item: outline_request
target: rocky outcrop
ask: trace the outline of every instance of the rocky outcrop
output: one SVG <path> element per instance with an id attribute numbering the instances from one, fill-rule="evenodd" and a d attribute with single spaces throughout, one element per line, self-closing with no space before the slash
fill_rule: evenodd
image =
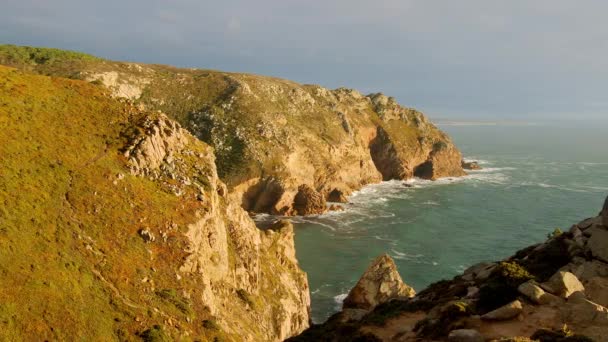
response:
<path id="1" fill-rule="evenodd" d="M 464 160 L 462 160 L 461 165 L 464 170 L 480 170 L 483 168 L 475 161 L 470 161 L 468 162 Z"/>
<path id="2" fill-rule="evenodd" d="M 608 227 L 608 197 L 604 203 L 602 210 L 600 213 L 600 215 L 602 218 L 602 224 L 606 227 Z"/>
<path id="3" fill-rule="evenodd" d="M 295 210 L 295 214 L 301 215 L 320 214 L 326 211 L 327 209 L 325 197 L 307 185 L 304 184 L 299 187 L 293 203 L 293 209 Z"/>
<path id="4" fill-rule="evenodd" d="M 365 185 L 386 180 L 419 177 L 430 179 L 465 175 L 461 165 L 462 156 L 448 136 L 432 124 L 421 112 L 399 105 L 394 98 L 378 93 L 364 95 L 355 90 L 343 88 L 331 90 L 315 85 L 304 85 L 286 80 L 255 75 L 202 70 L 170 68 L 166 66 L 116 62 L 89 58 L 88 63 L 64 63 L 60 69 L 43 64 L 28 68 L 56 76 L 78 77 L 105 86 L 114 97 L 126 99 L 141 108 L 162 111 L 198 138 L 213 147 L 219 175 L 235 200 L 241 202 L 247 211 L 285 215 L 305 212 L 294 207 L 296 196 L 303 185 L 315 190 L 328 201 L 344 202 L 349 194 Z M 141 146 L 140 151 L 148 153 L 147 162 L 160 163 L 163 151 L 160 145 Z M 136 162 L 134 172 L 146 172 Z M 128 158 L 142 159 L 131 151 Z M 152 145 L 155 138 L 142 143 Z M 166 134 L 159 126 L 158 135 Z"/>
<path id="5" fill-rule="evenodd" d="M 344 309 L 361 309 L 370 311 L 378 305 L 397 298 L 403 299 L 415 296 L 415 290 L 407 285 L 403 282 L 391 257 L 387 255 L 382 255 L 375 259 L 365 272 L 357 283 L 351 290 L 343 303 Z"/>
<path id="6" fill-rule="evenodd" d="M 602 215 L 579 222 L 566 233 L 552 235 L 546 242 L 520 250 L 511 257 L 499 262 L 481 263 L 471 267 L 455 278 L 435 283 L 408 299 L 393 299 L 378 305 L 370 312 L 356 316 L 345 303 L 343 311 L 334 315 L 324 324 L 311 327 L 292 341 L 347 341 L 355 339 L 379 341 L 432 341 L 534 340 L 549 341 L 553 338 L 571 336 L 573 340 L 586 340 L 603 341 L 608 334 L 608 296 L 608 264 L 603 258 L 603 243 L 599 243 L 608 227 L 603 226 Z M 376 280 L 376 286 L 382 281 Z"/>
<path id="7" fill-rule="evenodd" d="M 203 145 L 185 130 L 162 114 L 142 116 L 125 135 L 131 135 L 124 154 L 127 158 L 133 174 L 155 180 L 172 190 L 178 196 L 202 196 L 206 208 L 197 213 L 197 220 L 189 225 L 185 234 L 188 244 L 185 250 L 187 255 L 179 269 L 180 278 L 187 278 L 197 284 L 207 310 L 226 331 L 248 341 L 267 340 L 282 340 L 300 332 L 308 326 L 310 299 L 306 275 L 299 268 L 295 253 L 292 224 L 285 221 L 277 222 L 264 231 L 258 229 L 239 203 L 228 198 L 223 184 L 216 173 L 212 150 Z M 153 236 L 151 231 L 146 231 L 147 236 Z"/>

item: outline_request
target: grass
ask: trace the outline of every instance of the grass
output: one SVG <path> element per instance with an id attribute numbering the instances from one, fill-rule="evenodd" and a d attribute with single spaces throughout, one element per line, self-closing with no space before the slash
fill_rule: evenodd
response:
<path id="1" fill-rule="evenodd" d="M 128 175 L 124 158 L 119 150 L 126 142 L 122 134 L 137 111 L 126 104 L 110 99 L 102 88 L 84 82 L 38 76 L 0 66 L 0 142 L 0 227 L 0 339 L 19 340 L 45 339 L 66 341 L 77 335 L 86 340 L 112 340 L 121 335 L 134 336 L 140 329 L 140 322 L 149 326 L 163 323 L 163 316 L 148 309 L 156 307 L 161 312 L 187 311 L 187 306 L 180 307 L 181 301 L 163 299 L 149 292 L 149 286 L 140 280 L 145 277 L 153 278 L 157 287 L 170 288 L 175 285 L 174 269 L 185 256 L 183 249 L 186 240 L 180 235 L 176 235 L 173 243 L 164 245 L 146 245 L 136 232 L 144 225 L 155 231 L 171 223 L 183 226 L 195 220 L 194 212 L 201 205 L 195 201 L 185 201 L 163 191 L 158 183 Z M 193 314 L 203 318 L 207 314 L 199 301 Z M 118 174 L 127 174 L 123 180 L 114 184 Z"/>

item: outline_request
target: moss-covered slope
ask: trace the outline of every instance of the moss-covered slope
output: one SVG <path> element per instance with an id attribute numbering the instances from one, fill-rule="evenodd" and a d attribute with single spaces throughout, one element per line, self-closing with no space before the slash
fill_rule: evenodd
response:
<path id="1" fill-rule="evenodd" d="M 0 340 L 137 340 L 156 336 L 185 340 L 279 340 L 302 330 L 308 323 L 308 289 L 305 274 L 298 268 L 293 249 L 293 236 L 289 224 L 279 225 L 265 232 L 258 230 L 245 212 L 227 197 L 226 187 L 217 177 L 212 149 L 192 136 L 162 114 L 142 111 L 131 105 L 111 98 L 105 88 L 81 81 L 35 75 L 0 65 L 0 247 Z"/>

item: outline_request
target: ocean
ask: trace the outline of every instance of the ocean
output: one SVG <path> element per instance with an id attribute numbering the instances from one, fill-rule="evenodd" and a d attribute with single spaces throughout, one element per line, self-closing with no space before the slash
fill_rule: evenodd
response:
<path id="1" fill-rule="evenodd" d="M 406 181 L 413 187 L 406 187 L 402 181 L 390 181 L 366 187 L 352 195 L 345 211 L 309 217 L 294 217 L 297 256 L 301 266 L 308 274 L 312 299 L 312 316 L 314 323 L 322 322 L 341 308 L 341 302 L 372 260 L 380 254 L 387 253 L 395 260 L 403 280 L 418 291 L 438 280 L 451 278 L 477 262 L 499 260 L 530 244 L 541 242 L 556 228 L 564 230 L 584 218 L 597 215 L 608 193 L 608 122 L 581 123 L 575 122 L 543 123 L 476 123 L 453 122 L 437 125 L 450 135 L 467 160 L 477 160 L 484 169 L 480 171 L 469 171 L 469 175 L 461 178 L 446 178 L 434 182 L 416 179 Z"/>

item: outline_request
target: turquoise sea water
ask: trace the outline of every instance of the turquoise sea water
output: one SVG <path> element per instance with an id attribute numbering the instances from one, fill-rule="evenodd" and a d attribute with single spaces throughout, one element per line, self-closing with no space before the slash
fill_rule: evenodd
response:
<path id="1" fill-rule="evenodd" d="M 407 181 L 414 187 L 405 187 L 402 182 L 392 181 L 366 187 L 352 196 L 346 211 L 331 213 L 315 217 L 295 218 L 297 255 L 301 266 L 308 274 L 311 289 L 313 322 L 321 322 L 340 309 L 341 301 L 374 257 L 386 252 L 393 257 L 405 282 L 419 290 L 438 280 L 452 277 L 476 262 L 505 258 L 524 246 L 541 241 L 558 226 L 563 230 L 584 218 L 597 215 L 608 192 L 608 122 L 582 125 L 569 123 L 473 125 L 438 125 L 452 137 L 467 159 L 478 160 L 485 169 L 459 179 L 444 179 L 434 182 L 419 180 Z"/>

